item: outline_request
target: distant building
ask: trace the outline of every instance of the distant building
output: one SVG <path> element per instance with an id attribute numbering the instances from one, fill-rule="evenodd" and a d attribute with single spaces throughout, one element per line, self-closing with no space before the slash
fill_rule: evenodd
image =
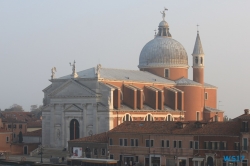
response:
<path id="1" fill-rule="evenodd" d="M 112 129 L 125 121 L 205 121 L 209 122 L 214 121 L 223 121 L 223 111 L 217 109 L 217 87 L 205 82 L 204 78 L 205 58 L 200 38 L 198 31 L 192 55 L 193 80 L 188 78 L 188 55 L 184 47 L 177 41 L 173 39 L 170 33 L 168 24 L 163 18 L 158 27 L 158 32 L 153 39 L 144 46 L 139 57 L 139 70 L 131 70 L 104 68 L 100 64 L 92 68 L 77 72 L 75 62 L 71 64 L 73 73 L 59 78 L 55 78 L 55 68 L 52 69 L 51 84 L 43 90 L 44 94 L 43 103 L 44 105 L 42 115 L 43 145 L 58 148 L 67 147 L 67 142 L 74 139 L 104 132 Z"/>
<path id="2" fill-rule="evenodd" d="M 77 147 L 82 149 L 82 157 L 99 158 L 107 158 L 119 160 L 120 165 L 124 166 L 129 163 L 139 165 L 152 166 L 156 165 L 179 166 L 236 166 L 242 164 L 242 166 L 247 166 L 250 159 L 249 154 L 250 150 L 249 146 L 250 134 L 249 130 L 250 116 L 248 110 L 245 114 L 237 118 L 233 121 L 222 122 L 186 121 L 177 122 L 163 121 L 162 122 L 156 121 L 140 121 L 124 122 L 110 131 L 74 140 L 69 141 L 69 151 L 72 156 L 74 152 L 73 149 Z"/>

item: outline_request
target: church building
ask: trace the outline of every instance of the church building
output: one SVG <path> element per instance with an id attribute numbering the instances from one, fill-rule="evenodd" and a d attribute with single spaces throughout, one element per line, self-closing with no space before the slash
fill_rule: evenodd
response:
<path id="1" fill-rule="evenodd" d="M 102 67 L 100 64 L 95 67 L 76 72 L 76 63 L 71 64 L 73 73 L 59 78 L 55 78 L 55 72 L 54 68 L 52 69 L 51 84 L 43 90 L 44 94 L 43 102 L 42 123 L 42 144 L 49 147 L 62 148 L 67 147 L 68 141 L 70 140 L 104 132 L 112 129 L 125 121 L 205 121 L 209 122 L 214 121 L 223 121 L 223 111 L 217 109 L 217 87 L 205 82 L 204 78 L 205 60 L 205 55 L 203 50 L 199 33 L 197 35 L 192 55 L 192 61 L 193 79 L 188 79 L 188 55 L 184 47 L 171 36 L 168 23 L 165 20 L 165 14 L 163 11 L 163 20 L 159 23 L 158 32 L 153 39 L 143 47 L 139 57 L 139 61 L 138 70 L 117 69 Z"/>

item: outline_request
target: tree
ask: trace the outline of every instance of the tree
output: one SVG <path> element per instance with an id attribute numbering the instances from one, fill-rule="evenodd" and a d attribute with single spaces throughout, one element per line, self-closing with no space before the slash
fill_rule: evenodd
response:
<path id="1" fill-rule="evenodd" d="M 9 109 L 5 109 L 4 111 L 11 112 L 24 112 L 23 108 L 21 108 L 23 107 L 17 104 L 13 104 L 12 107 L 11 105 Z"/>
<path id="2" fill-rule="evenodd" d="M 23 136 L 21 131 L 20 130 L 18 137 L 19 135 L 19 143 L 22 143 L 23 141 Z"/>
<path id="3" fill-rule="evenodd" d="M 40 118 L 40 117 L 42 114 L 42 105 L 39 106 L 39 107 L 36 105 L 31 105 L 31 113 L 35 115 L 36 118 Z"/>

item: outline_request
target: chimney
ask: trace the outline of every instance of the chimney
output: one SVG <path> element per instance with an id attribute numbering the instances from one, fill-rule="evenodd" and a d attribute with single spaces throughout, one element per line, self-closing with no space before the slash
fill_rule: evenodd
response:
<path id="1" fill-rule="evenodd" d="M 249 109 L 245 109 L 244 111 L 245 115 L 248 115 L 249 113 Z"/>

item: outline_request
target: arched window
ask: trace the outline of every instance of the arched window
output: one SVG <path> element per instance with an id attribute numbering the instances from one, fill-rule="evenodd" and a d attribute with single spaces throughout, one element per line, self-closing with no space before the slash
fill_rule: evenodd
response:
<path id="1" fill-rule="evenodd" d="M 145 121 L 153 121 L 153 116 L 151 114 L 147 114 L 145 118 Z"/>
<path id="2" fill-rule="evenodd" d="M 123 122 L 126 121 L 132 121 L 132 118 L 130 114 L 125 114 L 125 116 L 123 118 Z"/>
<path id="3" fill-rule="evenodd" d="M 195 63 L 198 64 L 198 57 L 195 57 Z"/>
<path id="4" fill-rule="evenodd" d="M 200 58 L 201 64 L 203 64 L 203 58 L 202 57 Z"/>
<path id="5" fill-rule="evenodd" d="M 174 121 L 174 117 L 173 119 L 172 114 L 171 116 L 170 114 L 166 116 L 166 121 Z"/>

